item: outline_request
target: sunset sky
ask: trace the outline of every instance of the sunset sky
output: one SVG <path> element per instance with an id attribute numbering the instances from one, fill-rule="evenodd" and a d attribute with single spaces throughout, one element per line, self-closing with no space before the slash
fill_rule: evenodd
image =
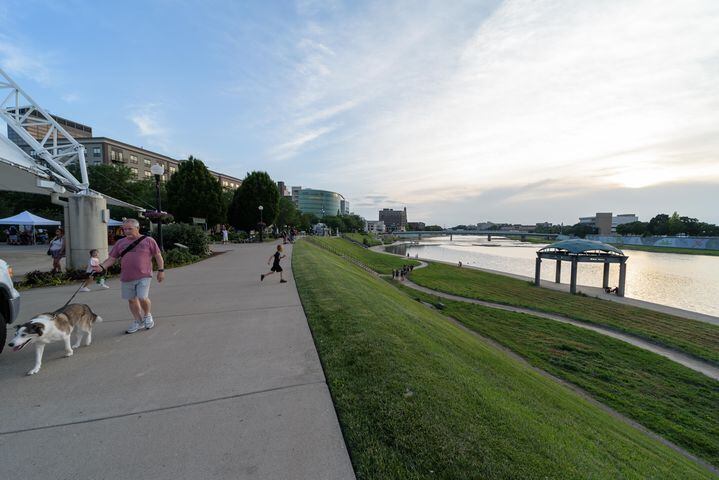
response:
<path id="1" fill-rule="evenodd" d="M 408 208 L 409 220 L 450 225 L 483 221 L 526 223 L 545 221 L 570 224 L 596 212 L 636 213 L 645 221 L 658 212 L 674 212 L 719 224 L 719 2 L 715 1 L 396 1 L 126 1 L 120 2 L 5 0 L 0 5 L 0 65 L 50 112 L 93 126 L 95 133 L 182 159 L 192 153 L 213 169 L 240 177 L 253 170 L 267 170 L 273 178 L 294 185 L 338 191 L 350 199 L 352 211 L 374 220 L 380 207 Z"/>

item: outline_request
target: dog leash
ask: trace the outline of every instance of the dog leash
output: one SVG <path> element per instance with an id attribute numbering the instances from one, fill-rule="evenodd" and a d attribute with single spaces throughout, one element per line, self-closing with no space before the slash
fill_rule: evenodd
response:
<path id="1" fill-rule="evenodd" d="M 93 272 L 89 273 L 87 278 L 84 280 L 80 286 L 63 306 L 62 309 L 66 306 L 72 301 L 82 288 L 86 286 L 88 281 L 89 280 L 94 277 L 94 276 L 96 272 Z M 104 272 L 107 270 L 102 266 L 99 267 L 103 270 L 101 271 Z"/>

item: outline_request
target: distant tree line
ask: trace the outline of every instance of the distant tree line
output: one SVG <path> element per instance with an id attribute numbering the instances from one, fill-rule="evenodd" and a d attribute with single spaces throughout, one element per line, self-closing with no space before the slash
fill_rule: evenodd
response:
<path id="1" fill-rule="evenodd" d="M 635 222 L 619 225 L 617 227 L 617 233 L 623 235 L 661 236 L 665 235 L 710 236 L 719 236 L 719 226 L 703 222 L 698 221 L 698 219 L 685 216 L 681 216 L 675 211 L 671 216 L 666 214 L 659 214 L 654 217 L 648 222 Z"/>

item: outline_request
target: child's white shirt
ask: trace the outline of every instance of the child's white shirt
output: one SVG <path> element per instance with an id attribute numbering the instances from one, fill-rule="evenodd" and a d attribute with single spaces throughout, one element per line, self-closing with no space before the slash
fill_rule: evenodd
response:
<path id="1" fill-rule="evenodd" d="M 95 267 L 99 266 L 100 264 L 99 258 L 91 257 L 88 262 L 88 266 L 86 272 L 87 273 L 91 273 L 95 271 Z"/>

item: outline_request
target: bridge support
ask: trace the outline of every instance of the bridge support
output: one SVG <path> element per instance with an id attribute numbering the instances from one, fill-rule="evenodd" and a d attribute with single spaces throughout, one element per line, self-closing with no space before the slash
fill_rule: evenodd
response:
<path id="1" fill-rule="evenodd" d="M 490 242 L 491 242 L 491 234 L 488 234 L 487 237 L 487 241 Z"/>
<path id="2" fill-rule="evenodd" d="M 52 203 L 62 205 L 64 210 L 64 223 L 66 247 L 66 269 L 86 269 L 90 249 L 98 249 L 101 261 L 108 257 L 107 226 L 109 215 L 105 199 L 101 196 L 89 195 L 74 195 L 69 197 L 67 202 L 59 200 L 58 195 L 52 195 Z"/>
<path id="3" fill-rule="evenodd" d="M 541 262 L 542 262 L 541 258 L 537 257 L 535 261 L 535 286 L 540 286 L 541 270 Z"/>

